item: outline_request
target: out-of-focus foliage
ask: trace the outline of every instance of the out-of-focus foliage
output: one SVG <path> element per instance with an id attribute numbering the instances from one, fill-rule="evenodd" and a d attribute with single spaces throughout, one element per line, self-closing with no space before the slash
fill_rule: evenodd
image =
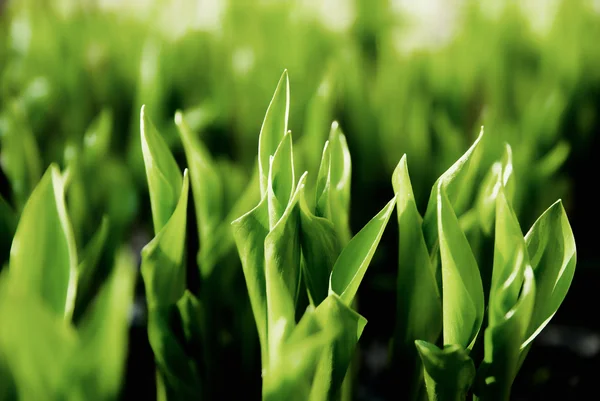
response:
<path id="1" fill-rule="evenodd" d="M 600 81 L 600 50 L 593 39 L 600 34 L 600 17 L 589 1 L 551 1 L 549 29 L 538 29 L 524 9 L 511 1 L 499 2 L 493 11 L 467 0 L 455 15 L 453 34 L 439 43 L 408 47 L 412 29 L 393 1 L 372 3 L 366 0 L 315 2 L 191 2 L 147 1 L 128 6 L 102 2 L 24 0 L 5 3 L 2 18 L 1 84 L 2 148 L 2 167 L 13 188 L 12 201 L 20 206 L 49 162 L 88 164 L 96 181 L 92 189 L 88 179 L 71 196 L 86 196 L 97 223 L 104 208 L 117 216 L 113 230 L 131 224 L 142 202 L 132 186 L 144 191 L 145 183 L 136 116 L 140 106 L 145 103 L 179 160 L 183 154 L 171 116 L 181 108 L 192 130 L 203 128 L 203 140 L 213 154 L 231 159 L 247 167 L 252 165 L 257 138 L 255 131 L 271 94 L 272 78 L 287 67 L 296 86 L 295 105 L 290 110 L 290 125 L 303 133 L 306 148 L 318 149 L 328 130 L 313 124 L 320 112 L 340 120 L 354 156 L 358 183 L 368 185 L 373 176 L 389 177 L 402 153 L 418 156 L 409 160 L 418 205 L 426 201 L 428 186 L 465 150 L 482 123 L 490 132 L 486 161 L 489 165 L 501 153 L 504 141 L 521 150 L 513 164 L 521 173 L 527 199 L 515 199 L 515 211 L 530 223 L 554 198 L 566 196 L 569 183 L 559 173 L 575 142 L 578 148 L 589 138 Z M 86 240 L 91 237 L 93 224 L 74 219 Z M 82 148 L 101 146 L 101 151 L 82 152 Z M 106 137 L 97 140 L 91 129 Z M 24 141 L 10 140 L 16 135 Z"/>
<path id="2" fill-rule="evenodd" d="M 11 270 L 10 251 L 24 208 L 48 167 L 54 163 L 64 174 L 66 213 L 72 227 L 69 249 L 78 256 L 78 294 L 65 311 L 77 325 L 111 277 L 118 250 L 140 231 L 157 235 L 146 254 L 146 289 L 169 293 L 155 277 L 161 256 L 160 232 L 173 217 L 185 186 L 188 207 L 179 206 L 178 219 L 187 222 L 185 232 L 178 232 L 176 294 L 168 300 L 169 318 L 178 317 L 183 323 L 164 322 L 165 310 L 151 314 L 153 342 L 167 330 L 181 329 L 193 311 L 202 315 L 202 324 L 221 329 L 206 333 L 202 347 L 209 354 L 198 369 L 206 392 L 227 398 L 232 386 L 225 380 L 229 357 L 243 359 L 237 375 L 250 383 L 258 382 L 258 345 L 246 285 L 229 223 L 264 197 L 270 157 L 282 138 L 276 137 L 261 160 L 262 172 L 255 169 L 260 127 L 278 75 L 287 68 L 294 92 L 285 127 L 294 131 L 294 163 L 297 172 L 306 171 L 305 192 L 318 193 L 336 180 L 344 183 L 323 198 L 308 196 L 306 209 L 332 221 L 342 246 L 382 207 L 373 200 L 389 196 L 389 179 L 402 155 L 408 155 L 394 177 L 412 189 L 412 198 L 398 197 L 398 209 L 407 213 L 398 226 L 413 225 L 427 205 L 433 183 L 473 143 L 482 124 L 488 134 L 481 138 L 468 182 L 482 183 L 479 191 L 469 187 L 459 195 L 447 193 L 478 263 L 491 248 L 496 202 L 487 195 L 502 181 L 512 209 L 522 226 L 527 227 L 559 197 L 570 208 L 570 183 L 563 171 L 564 163 L 589 143 L 600 103 L 600 14 L 591 0 L 549 0 L 550 19 L 546 30 L 533 23 L 532 12 L 509 0 L 494 2 L 494 7 L 472 0 L 465 0 L 455 11 L 452 33 L 436 43 L 408 46 L 414 32 L 409 19 L 393 0 L 225 1 L 140 1 L 14 0 L 0 3 L 0 269 Z M 152 119 L 173 173 L 155 182 L 146 168 L 139 113 L 142 104 Z M 423 259 L 437 232 L 435 211 L 424 217 L 430 237 L 412 237 L 421 254 L 401 254 L 401 260 Z M 493 265 L 479 264 L 487 300 Z M 439 314 L 433 282 L 427 283 L 430 313 Z M 285 390 L 286 376 L 269 378 L 274 394 Z M 309 296 L 324 301 L 325 288 L 321 279 Z M 184 345 L 194 327 L 188 324 L 176 338 Z M 350 169 L 341 168 L 352 153 L 352 204 L 350 208 Z M 270 207 L 283 213 L 290 198 L 279 205 L 272 196 Z M 317 328 L 310 316 L 295 330 Z M 424 328 L 432 339 L 441 328 L 432 323 Z M 553 305 L 534 316 L 535 321 L 548 317 Z M 315 350 L 322 344 L 315 340 L 304 349 Z M 52 299 L 49 304 L 53 311 L 63 299 Z M 330 340 L 336 333 L 324 333 L 318 340 Z M 462 362 L 462 350 L 449 354 Z M 532 236 L 527 246 L 542 241 Z M 291 335 L 289 345 L 302 338 Z M 296 176 L 287 184 L 297 187 Z M 281 152 L 278 163 L 287 162 Z M 189 356 L 198 351 L 182 350 Z"/>

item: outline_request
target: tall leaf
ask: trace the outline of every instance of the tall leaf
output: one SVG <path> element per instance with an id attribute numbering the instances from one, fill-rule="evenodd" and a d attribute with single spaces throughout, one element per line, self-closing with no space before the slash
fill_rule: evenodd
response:
<path id="1" fill-rule="evenodd" d="M 535 300 L 535 283 L 533 270 L 529 263 L 524 239 L 517 220 L 504 193 L 503 187 L 497 196 L 496 209 L 496 225 L 493 276 L 489 304 L 489 325 L 485 332 L 485 357 L 478 373 L 480 387 L 477 392 L 481 400 L 509 400 L 512 384 L 518 371 L 521 349 L 532 314 Z"/>
<path id="2" fill-rule="evenodd" d="M 479 166 L 479 160 L 481 157 L 480 144 L 482 140 L 484 132 L 482 127 L 479 136 L 467 151 L 447 170 L 437 179 L 432 189 L 425 215 L 423 223 L 426 242 L 428 249 L 432 252 L 436 247 L 438 239 L 438 210 L 439 190 L 443 185 L 450 203 L 458 216 L 465 212 L 475 187 L 475 178 L 477 174 Z"/>
<path id="3" fill-rule="evenodd" d="M 189 179 L 187 168 L 183 175 L 183 183 L 179 200 L 168 221 L 151 241 L 142 250 L 141 271 L 146 290 L 146 295 L 149 308 L 172 305 L 176 303 L 183 294 L 186 287 L 186 274 L 184 265 L 188 194 L 189 190 Z"/>
<path id="4" fill-rule="evenodd" d="M 115 266 L 109 279 L 99 293 L 91 309 L 84 317 L 80 327 L 81 348 L 75 356 L 73 376 L 81 378 L 83 389 L 86 394 L 94 394 L 94 398 L 108 400 L 113 399 L 118 396 L 121 387 L 127 354 L 129 314 L 133 298 L 135 279 L 135 264 L 133 255 L 123 249 L 117 256 Z"/>
<path id="5" fill-rule="evenodd" d="M 265 254 L 264 241 L 269 232 L 269 223 L 267 198 L 263 197 L 257 206 L 245 214 L 232 222 L 233 232 L 241 262 L 252 309 L 258 332 L 261 346 L 261 357 L 264 364 L 268 360 L 267 343 L 267 303 L 266 282 L 264 266 Z"/>
<path id="6" fill-rule="evenodd" d="M 289 80 L 287 70 L 285 70 L 280 79 L 272 99 L 268 107 L 260 132 L 258 153 L 261 195 L 264 196 L 267 192 L 270 161 L 270 157 L 274 155 L 277 148 L 282 138 L 288 131 L 288 121 L 290 98 Z"/>
<path id="7" fill-rule="evenodd" d="M 64 199 L 64 183 L 57 166 L 52 164 L 33 191 L 24 208 L 13 240 L 10 255 L 10 272 L 14 285 L 44 301 L 50 310 L 68 320 L 72 317 L 77 287 L 77 258 L 75 242 Z"/>
<path id="8" fill-rule="evenodd" d="M 484 310 L 484 299 L 482 283 L 477 264 L 466 237 L 460 228 L 458 219 L 440 181 L 438 193 L 438 225 L 442 272 L 443 300 L 443 336 L 445 345 L 458 344 L 462 347 L 468 349 L 472 348 L 482 325 Z"/>
<path id="9" fill-rule="evenodd" d="M 330 195 L 329 195 L 331 206 L 332 220 L 341 240 L 342 246 L 345 246 L 349 241 L 351 237 L 350 224 L 349 218 L 350 212 L 351 168 L 351 158 L 346 139 L 337 122 L 333 122 L 331 128 L 329 139 L 329 146 L 331 155 L 330 180 Z"/>
<path id="10" fill-rule="evenodd" d="M 183 144 L 190 173 L 190 178 L 194 201 L 199 238 L 201 247 L 206 247 L 210 249 L 213 245 L 214 234 L 224 216 L 222 186 L 221 179 L 210 154 L 198 138 L 192 132 L 184 119 L 182 113 L 178 111 L 175 115 L 175 121 Z"/>
<path id="11" fill-rule="evenodd" d="M 180 170 L 165 141 L 157 131 L 150 119 L 145 110 L 145 106 L 142 105 L 140 119 L 140 128 L 142 148 L 147 180 L 150 196 L 153 221 L 155 234 L 159 232 L 168 221 L 178 201 L 182 185 L 182 179 Z"/>
<path id="12" fill-rule="evenodd" d="M 392 179 L 393 188 L 396 194 L 396 202 L 399 231 L 399 262 L 397 284 L 397 297 L 396 318 L 394 338 L 394 355 L 398 363 L 414 377 L 407 378 L 408 391 L 413 399 L 417 396 L 422 378 L 423 373 L 421 364 L 414 344 L 414 340 L 422 340 L 432 343 L 436 342 L 442 330 L 442 305 L 434 271 L 425 242 L 422 230 L 422 218 L 417 209 L 408 170 L 406 155 L 404 155 L 395 170 Z"/>

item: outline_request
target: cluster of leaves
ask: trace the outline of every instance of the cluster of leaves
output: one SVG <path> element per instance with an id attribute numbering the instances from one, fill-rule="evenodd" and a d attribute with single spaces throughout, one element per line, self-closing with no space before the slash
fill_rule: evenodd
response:
<path id="1" fill-rule="evenodd" d="M 258 205 L 232 223 L 259 334 L 263 371 L 263 399 L 342 399 L 350 394 L 352 387 L 341 388 L 354 349 L 367 320 L 349 309 L 395 205 L 400 233 L 396 326 L 391 355 L 394 363 L 405 365 L 404 395 L 417 401 L 427 394 L 430 400 L 465 399 L 471 390 L 479 400 L 509 400 L 512 384 L 536 336 L 548 324 L 567 294 L 575 271 L 576 253 L 574 238 L 561 201 L 549 207 L 524 236 L 512 206 L 516 187 L 511 146 L 506 143 L 504 156 L 482 174 L 484 153 L 483 129 L 472 147 L 435 182 L 424 217 L 418 212 L 405 154 L 394 172 L 392 181 L 395 196 L 352 240 L 344 241 L 341 234 L 350 233 L 336 222 L 348 221 L 350 157 L 336 123 L 323 150 L 311 207 L 306 200 L 306 172 L 296 184 L 291 131 L 288 131 L 289 89 L 285 72 L 269 107 L 260 133 L 258 159 L 261 199 Z M 302 314 L 304 292 L 308 296 L 309 308 Z M 487 247 L 492 246 L 493 262 L 486 261 Z M 473 360 L 482 359 L 477 371 Z"/>
<path id="2" fill-rule="evenodd" d="M 236 278 L 242 275 L 235 249 L 230 223 L 235 215 L 254 201 L 258 192 L 256 186 L 236 178 L 230 165 L 215 162 L 202 143 L 191 131 L 181 112 L 176 112 L 175 119 L 186 154 L 188 167 L 182 174 L 166 143 L 150 119 L 144 106 L 141 111 L 140 121 L 141 143 L 150 195 L 154 237 L 142 250 L 141 270 L 145 285 L 148 310 L 148 335 L 157 363 L 158 399 L 226 398 L 233 390 L 225 379 L 235 371 L 223 357 L 227 354 L 239 359 L 241 354 L 248 353 L 238 375 L 248 375 L 247 382 L 252 382 L 252 348 L 256 337 L 246 330 L 251 312 L 243 286 L 236 283 Z M 190 249 L 196 249 L 186 239 L 190 215 L 187 211 L 191 185 L 200 250 L 192 269 L 187 269 Z"/>
<path id="3" fill-rule="evenodd" d="M 263 399 L 327 400 L 342 399 L 342 385 L 351 362 L 354 349 L 366 323 L 365 319 L 352 309 L 353 300 L 393 210 L 393 200 L 351 240 L 348 227 L 350 192 L 350 157 L 344 136 L 337 125 L 333 124 L 329 138 L 324 147 L 315 185 L 307 196 L 307 171 L 296 181 L 292 135 L 288 129 L 289 87 L 287 73 L 283 74 L 267 111 L 259 137 L 258 160 L 261 198 L 259 204 L 232 223 L 260 340 L 263 377 Z"/>
<path id="4" fill-rule="evenodd" d="M 262 359 L 265 398 L 329 399 L 350 394 L 342 384 L 365 321 L 354 309 L 356 291 L 396 203 L 400 233 L 397 323 L 391 359 L 409 368 L 407 387 L 414 398 L 424 395 L 423 376 L 431 393 L 462 394 L 471 386 L 479 398 L 505 397 L 531 342 L 560 305 L 569 286 L 575 262 L 575 245 L 561 202 L 553 204 L 523 236 L 518 221 L 528 226 L 553 199 L 567 196 L 568 182 L 557 178 L 574 142 L 584 147 L 594 121 L 600 80 L 597 14 L 583 1 L 561 1 L 550 32 L 537 34 L 519 9 L 507 6 L 494 21 L 477 6 L 468 7 L 461 27 L 447 44 L 410 53 L 399 51 L 397 40 L 405 31 L 390 2 L 349 1 L 357 16 L 352 25 L 336 30 L 314 17 L 316 13 L 291 2 L 227 2 L 219 30 L 192 29 L 176 37 L 158 21 L 165 3 L 155 1 L 140 21 L 121 11 L 112 13 L 88 2 L 24 0 L 6 5 L 0 26 L 0 134 L 2 182 L 0 204 L 0 259 L 3 281 L 0 291 L 0 395 L 59 394 L 61 398 L 87 397 L 87 387 L 98 388 L 98 398 L 114 396 L 124 355 L 125 305 L 130 304 L 130 278 L 119 266 L 133 263 L 121 249 L 136 222 L 153 221 L 154 238 L 142 251 L 142 273 L 147 294 L 149 338 L 156 357 L 160 399 L 185 397 L 232 398 L 229 376 L 237 376 L 245 389 L 260 381 L 256 369 Z M 258 138 L 255 133 L 272 92 L 272 77 L 287 66 L 299 82 L 294 109 L 290 107 L 287 74 L 281 79 Z M 418 212 L 435 178 L 460 155 L 481 123 L 494 135 L 484 136 L 434 184 L 423 219 Z M 395 198 L 371 220 L 374 190 L 385 186 L 392 170 Z M 35 358 L 61 361 L 55 372 L 46 372 L 16 351 L 21 338 L 29 338 Z M 41 331 L 57 334 L 56 345 L 46 353 L 38 339 L 23 333 Z M 10 308 L 22 300 L 37 318 L 31 322 Z M 66 266 L 60 279 L 46 280 L 48 265 Z M 350 216 L 350 150 L 355 168 L 353 210 Z M 289 117 L 301 133 L 294 147 L 287 126 Z M 369 223 L 353 238 L 350 220 Z M 116 322 L 106 326 L 95 323 L 103 312 Z M 108 370 L 104 364 L 115 366 L 109 378 L 88 373 Z M 63 313 L 50 306 L 68 300 Z M 227 359 L 243 360 L 233 372 Z M 193 14 L 186 3 L 176 16 Z M 68 384 L 62 376 L 80 370 Z M 258 169 L 251 167 L 258 144 Z M 145 213 L 145 191 L 150 193 L 147 217 Z M 193 197 L 194 212 L 187 211 L 188 198 Z M 146 115 L 151 109 L 158 131 Z M 189 169 L 180 173 L 184 158 Z M 475 375 L 474 362 L 483 361 Z M 297 180 L 296 171 L 308 171 Z"/>
<path id="5" fill-rule="evenodd" d="M 424 217 L 419 214 L 404 155 L 392 176 L 394 197 L 353 237 L 349 226 L 351 159 L 345 136 L 334 121 L 317 167 L 308 154 L 312 148 L 294 148 L 288 125 L 290 98 L 288 74 L 284 71 L 267 110 L 259 136 L 257 170 L 248 184 L 234 180 L 226 164 L 217 164 L 186 123 L 184 115 L 177 111 L 175 119 L 189 167 L 181 171 L 167 144 L 141 107 L 140 140 L 146 173 L 155 236 L 141 251 L 141 268 L 148 308 L 148 337 L 155 357 L 158 400 L 226 397 L 231 366 L 218 362 L 226 352 L 241 354 L 258 342 L 262 367 L 262 399 L 348 400 L 353 392 L 351 364 L 367 320 L 355 310 L 357 292 L 393 212 L 397 208 L 399 232 L 398 304 L 392 358 L 411 369 L 403 388 L 411 399 L 466 399 L 468 392 L 483 400 L 509 400 L 511 386 L 535 338 L 548 323 L 566 296 L 575 270 L 576 252 L 573 235 L 561 201 L 552 204 L 524 236 L 511 204 L 516 190 L 511 147 L 506 143 L 504 156 L 483 174 L 483 130 L 471 148 L 435 181 Z M 115 399 L 120 389 L 127 343 L 128 313 L 134 285 L 133 257 L 126 250 L 105 258 L 109 219 L 105 218 L 78 261 L 76 239 L 64 197 L 77 181 L 70 167 L 63 175 L 55 164 L 49 167 L 18 213 L 2 200 L 3 235 L 12 239 L 8 264 L 0 277 L 0 366 L 2 398 Z M 193 194 L 199 250 L 192 270 L 187 268 L 189 246 L 188 235 L 190 186 Z M 230 305 L 222 294 L 232 287 L 230 268 L 242 269 L 249 302 L 237 299 Z M 114 265 L 99 292 L 91 283 L 98 278 L 99 266 L 109 260 Z M 245 329 L 233 340 L 233 352 L 218 337 L 223 331 L 233 338 L 236 327 Z M 236 315 L 232 327 L 214 319 L 225 312 Z M 297 156 L 311 169 L 296 180 Z M 255 318 L 257 341 L 249 334 L 249 315 Z M 493 263 L 486 263 L 486 249 L 492 244 Z M 240 261 L 228 260 L 236 245 Z M 200 285 L 192 285 L 194 270 Z M 322 118 L 313 117 L 315 127 Z"/>
<path id="6" fill-rule="evenodd" d="M 482 153 L 483 129 L 480 136 L 470 149 L 435 182 L 424 217 L 418 213 L 405 156 L 399 163 L 393 175 L 393 183 L 397 196 L 399 235 L 398 301 L 393 352 L 396 362 L 408 366 L 407 383 L 412 400 L 422 398 L 425 385 L 430 400 L 465 399 L 470 390 L 481 400 L 509 400 L 512 384 L 535 338 L 551 319 L 564 299 L 571 284 L 576 264 L 576 251 L 574 237 L 561 201 L 557 201 L 544 212 L 524 236 L 512 206 L 515 190 L 511 147 L 506 145 L 504 157 L 493 165 L 479 190 L 475 191 L 476 176 Z M 486 242 L 492 246 L 493 262 L 489 263 L 484 252 L 480 252 Z M 481 362 L 477 371 L 475 362 Z"/>
<path id="7" fill-rule="evenodd" d="M 65 187 L 70 186 L 68 174 L 62 174 L 54 163 L 47 170 L 33 190 L 20 213 L 16 213 L 2 200 L 2 221 L 15 225 L 8 262 L 0 276 L 0 400 L 41 399 L 58 400 L 115 399 L 120 392 L 125 365 L 129 324 L 129 308 L 132 302 L 135 279 L 135 261 L 130 251 L 123 247 L 114 257 L 108 277 L 98 291 L 90 284 L 101 261 L 107 233 L 108 220 L 104 221 L 94 238 L 82 252 L 78 253 L 73 228 L 65 206 Z M 10 225 L 4 225 L 2 235 L 11 234 Z"/>

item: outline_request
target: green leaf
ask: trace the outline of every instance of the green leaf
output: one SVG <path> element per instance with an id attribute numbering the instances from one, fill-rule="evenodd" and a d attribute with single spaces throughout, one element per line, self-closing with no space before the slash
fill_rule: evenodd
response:
<path id="1" fill-rule="evenodd" d="M 522 346 L 523 350 L 522 360 L 526 354 L 533 340 L 552 318 L 565 298 L 572 281 L 576 265 L 576 247 L 572 230 L 561 201 L 559 200 L 546 210 L 537 220 L 525 236 L 529 257 L 534 271 L 536 286 L 535 306 L 525 341 Z"/>
<path id="2" fill-rule="evenodd" d="M 175 115 L 175 121 L 183 144 L 190 173 L 190 178 L 194 201 L 197 220 L 198 231 L 201 247 L 211 248 L 214 244 L 214 233 L 224 217 L 222 186 L 221 179 L 210 154 L 198 138 L 192 133 L 183 117 L 182 113 L 178 111 Z"/>
<path id="3" fill-rule="evenodd" d="M 36 186 L 42 175 L 43 169 L 41 162 L 42 160 L 35 136 L 27 122 L 27 117 L 19 104 L 15 102 L 8 105 L 8 116 L 4 116 L 4 121 L 5 127 L 2 127 L 4 132 L 0 137 L 2 148 L 2 155 L 0 162 L 2 169 L 6 174 L 10 182 L 13 194 L 13 200 L 15 204 L 17 213 L 19 214 L 31 193 Z"/>
<path id="4" fill-rule="evenodd" d="M 17 217 L 12 208 L 4 198 L 0 194 L 0 272 L 2 269 L 2 265 L 9 259 L 11 243 L 14 236 L 17 224 Z"/>
<path id="5" fill-rule="evenodd" d="M 155 234 L 159 233 L 171 216 L 178 201 L 182 185 L 182 180 L 179 168 L 167 145 L 152 123 L 145 111 L 145 105 L 141 109 L 140 122 L 141 142 L 151 203 L 152 214 Z"/>
<path id="6" fill-rule="evenodd" d="M 457 344 L 447 345 L 441 349 L 430 343 L 418 340 L 415 343 L 423 363 L 425 376 L 425 382 L 428 396 L 430 401 L 464 401 L 475 377 L 475 367 L 473 362 L 464 348 Z"/>
<path id="7" fill-rule="evenodd" d="M 479 151 L 484 132 L 482 127 L 479 136 L 469 149 L 447 170 L 437 179 L 432 189 L 423 222 L 424 231 L 427 247 L 431 252 L 435 249 L 438 241 L 438 204 L 440 184 L 444 187 L 448 198 L 457 216 L 462 215 L 466 210 L 475 187 L 475 178 L 478 172 L 480 159 L 483 152 Z"/>
<path id="8" fill-rule="evenodd" d="M 502 160 L 495 163 L 491 166 L 490 170 L 482 183 L 481 188 L 476 201 L 476 207 L 479 217 L 479 221 L 484 232 L 489 235 L 492 230 L 495 216 L 496 200 L 501 187 L 503 187 L 505 194 L 509 199 L 513 199 L 514 193 L 514 179 L 512 161 L 512 151 L 510 145 L 505 144 L 505 152 Z"/>
<path id="9" fill-rule="evenodd" d="M 267 197 L 263 197 L 257 206 L 245 214 L 232 222 L 233 232 L 241 262 L 253 313 L 257 327 L 261 348 L 262 362 L 266 362 L 268 358 L 267 346 L 267 300 L 265 270 L 265 252 L 264 243 L 269 230 Z"/>
<path id="10" fill-rule="evenodd" d="M 305 126 L 300 142 L 299 148 L 304 162 L 302 170 L 310 172 L 307 181 L 307 187 L 310 192 L 314 188 L 317 170 L 319 165 L 319 154 L 313 150 L 320 148 L 327 138 L 329 126 L 332 118 L 332 109 L 334 97 L 331 95 L 334 93 L 333 82 L 333 72 L 331 67 L 325 74 L 318 87 L 309 102 L 306 113 Z"/>
<path id="11" fill-rule="evenodd" d="M 12 243 L 9 266 L 13 285 L 43 300 L 51 311 L 69 321 L 73 312 L 77 288 L 77 255 L 73 233 L 67 214 L 64 198 L 64 183 L 57 166 L 52 163 L 32 193 L 24 208 Z"/>
<path id="12" fill-rule="evenodd" d="M 332 210 L 332 220 L 341 240 L 342 246 L 344 246 L 350 241 L 351 235 L 349 215 L 350 215 L 351 166 L 351 158 L 346 139 L 337 122 L 333 122 L 331 128 L 329 139 L 329 145 L 331 155 L 330 180 L 330 192 L 329 196 Z"/>
<path id="13" fill-rule="evenodd" d="M 192 356 L 197 360 L 202 360 L 205 355 L 202 351 L 202 340 L 206 338 L 207 334 L 207 329 L 204 324 L 204 319 L 205 312 L 203 306 L 200 302 L 190 291 L 186 289 L 182 297 L 178 300 L 177 305 L 181 319 L 185 340 L 193 354 Z"/>
<path id="14" fill-rule="evenodd" d="M 310 211 L 304 197 L 300 201 L 300 239 L 304 261 L 303 268 L 304 277 L 311 302 L 314 305 L 318 305 L 325 300 L 328 295 L 329 285 L 329 279 L 333 267 L 341 251 L 341 245 L 332 222 L 324 218 L 313 215 Z"/>
<path id="15" fill-rule="evenodd" d="M 500 321 L 504 320 L 504 316 L 511 307 L 517 302 L 521 288 L 522 280 L 526 265 L 529 265 L 525 242 L 518 220 L 505 194 L 504 188 L 501 186 L 498 191 L 495 210 L 495 231 L 494 260 L 489 304 L 490 308 L 490 325 L 494 326 Z M 509 305 L 499 304 L 499 300 L 506 301 Z M 502 296 L 498 295 L 503 292 Z"/>
<path id="16" fill-rule="evenodd" d="M 270 165 L 269 168 L 267 193 L 269 210 L 269 225 L 272 230 L 284 213 L 293 195 L 295 183 L 293 158 L 292 139 L 291 132 L 287 132 L 282 139 L 274 155 L 269 160 Z"/>
<path id="17" fill-rule="evenodd" d="M 353 357 L 358 342 L 367 323 L 366 319 L 353 310 L 336 294 L 330 294 L 316 309 L 315 313 L 320 323 L 324 327 L 333 326 L 338 328 L 339 332 L 330 346 L 326 347 L 320 360 L 317 372 L 315 376 L 314 390 L 311 395 L 315 397 L 327 389 L 327 397 L 320 399 L 334 400 L 340 396 L 341 387 Z"/>
<path id="18" fill-rule="evenodd" d="M 83 158 L 87 166 L 92 166 L 108 156 L 110 151 L 111 138 L 113 119 L 113 113 L 108 109 L 103 109 L 90 125 L 83 138 Z"/>
<path id="19" fill-rule="evenodd" d="M 136 270 L 134 255 L 126 250 L 121 250 L 117 255 L 115 266 L 109 279 L 100 291 L 91 309 L 84 317 L 80 327 L 81 348 L 75 356 L 73 377 L 80 377 L 83 381 L 81 385 L 86 394 L 94 394 L 94 398 L 109 400 L 118 396 L 121 386 L 126 363 L 129 328 L 129 314 L 133 301 Z"/>
<path id="20" fill-rule="evenodd" d="M 406 380 L 411 388 L 406 390 L 415 397 L 422 378 L 422 367 L 413 341 L 420 339 L 432 343 L 436 342 L 442 330 L 442 305 L 435 275 L 422 231 L 422 218 L 417 209 L 408 170 L 406 155 L 404 155 L 393 173 L 392 182 L 396 198 L 399 232 L 399 262 L 397 284 L 397 297 L 396 318 L 394 338 L 394 354 L 400 364 L 406 367 L 414 366 L 413 377 Z"/>
<path id="21" fill-rule="evenodd" d="M 396 200 L 395 197 L 356 234 L 342 251 L 333 268 L 330 278 L 329 289 L 329 293 L 336 293 L 347 305 L 351 304 L 358 290 L 359 285 L 363 278 L 367 268 L 373 257 L 395 205 Z"/>
<path id="22" fill-rule="evenodd" d="M 65 150 L 65 157 L 67 165 L 64 175 L 65 193 L 69 217 L 74 231 L 75 242 L 79 244 L 83 242 L 84 234 L 89 224 L 91 210 L 91 206 L 89 200 L 89 193 L 86 187 L 86 177 L 81 154 L 78 149 L 73 146 L 68 146 Z M 69 158 L 68 153 L 74 153 Z"/>
<path id="23" fill-rule="evenodd" d="M 315 215 L 330 220 L 332 219 L 332 205 L 330 200 L 331 184 L 331 154 L 328 140 L 324 146 L 316 183 Z"/>
<path id="24" fill-rule="evenodd" d="M 321 378 L 317 376 L 317 365 L 322 358 L 325 347 L 329 346 L 340 332 L 337 325 L 330 325 L 322 326 L 316 317 L 315 310 L 311 307 L 305 313 L 281 349 L 281 357 L 273 367 L 265 371 L 263 385 L 263 400 L 279 400 L 283 399 L 296 400 L 314 400 L 311 395 L 315 388 L 315 382 Z"/>
<path id="25" fill-rule="evenodd" d="M 535 296 L 535 284 L 533 271 L 530 265 L 523 265 L 524 255 L 521 250 L 517 266 L 514 266 L 514 274 L 500 291 L 496 292 L 497 302 L 496 310 L 489 313 L 496 315 L 494 324 L 490 324 L 485 332 L 485 357 L 479 373 L 481 382 L 480 400 L 509 400 L 513 382 L 520 366 L 519 361 L 522 342 L 533 311 Z M 511 305 L 514 290 L 521 290 L 521 294 L 518 300 Z"/>
<path id="26" fill-rule="evenodd" d="M 271 359 L 276 357 L 277 350 L 287 337 L 295 324 L 295 306 L 300 287 L 300 254 L 299 211 L 298 203 L 303 194 L 306 177 L 306 172 L 300 179 L 294 194 L 287 206 L 282 216 L 265 238 L 264 245 L 266 289 L 267 303 L 269 354 Z"/>
<path id="27" fill-rule="evenodd" d="M 504 188 L 500 187 L 496 204 L 496 224 L 493 274 L 489 305 L 489 325 L 485 332 L 485 359 L 478 372 L 478 394 L 481 400 L 509 400 L 512 384 L 518 371 L 521 349 L 532 314 L 535 300 L 535 283 L 533 270 L 529 263 L 524 239 L 516 217 L 504 193 Z"/>
<path id="28" fill-rule="evenodd" d="M 438 196 L 438 219 L 439 241 L 442 268 L 443 302 L 443 337 L 445 345 L 458 344 L 470 350 L 473 346 L 482 324 L 484 311 L 484 299 L 482 282 L 476 261 L 467 239 L 461 230 L 452 206 L 447 196 L 442 182 L 440 182 Z"/>
<path id="29" fill-rule="evenodd" d="M 211 372 L 211 365 L 212 361 L 209 355 L 210 347 L 208 339 L 210 334 L 206 326 L 207 313 L 203 303 L 188 290 L 185 290 L 184 294 L 177 304 L 182 327 L 188 357 L 196 362 L 196 367 L 200 367 L 199 374 L 201 378 L 206 378 L 202 383 L 207 394 L 210 394 L 210 375 L 206 372 Z"/>
<path id="30" fill-rule="evenodd" d="M 245 211 L 252 207 L 260 201 L 260 197 L 258 169 L 255 169 L 249 183 L 239 196 L 226 216 L 220 223 L 220 224 L 212 234 L 210 242 L 202 245 L 197 258 L 202 273 L 205 277 L 209 275 L 214 267 L 234 248 L 236 244 L 233 234 L 233 227 L 230 223 L 237 218 Z"/>
<path id="31" fill-rule="evenodd" d="M 176 305 L 155 307 L 149 312 L 148 329 L 148 335 L 150 344 L 154 353 L 159 374 L 159 393 L 163 393 L 167 400 L 176 399 L 198 399 L 201 395 L 202 387 L 197 368 L 194 363 L 185 352 L 183 347 L 178 343 L 176 333 L 170 328 L 171 314 L 178 313 Z"/>
<path id="32" fill-rule="evenodd" d="M 77 338 L 72 326 L 66 322 L 51 309 L 51 305 L 30 294 L 27 290 L 16 285 L 10 270 L 8 275 L 1 275 L 0 295 L 0 354 L 12 376 L 19 399 L 47 399 L 49 394 L 57 398 L 66 397 L 66 390 L 71 389 L 68 375 L 66 375 L 70 359 L 77 347 Z"/>
<path id="33" fill-rule="evenodd" d="M 183 175 L 183 183 L 178 203 L 167 222 L 150 243 L 141 250 L 141 271 L 146 290 L 147 301 L 150 308 L 175 304 L 183 295 L 186 285 L 186 273 L 184 264 L 188 196 L 189 188 L 189 178 L 187 168 Z"/>
<path id="34" fill-rule="evenodd" d="M 104 216 L 99 228 L 87 245 L 81 258 L 78 268 L 79 272 L 78 281 L 78 290 L 76 304 L 76 309 L 86 306 L 80 302 L 86 302 L 92 297 L 94 288 L 93 287 L 98 276 L 98 266 L 108 237 L 110 226 L 108 216 Z"/>
<path id="35" fill-rule="evenodd" d="M 562 140 L 554 146 L 537 164 L 534 172 L 536 179 L 541 180 L 551 178 L 556 175 L 557 171 L 562 167 L 568 158 L 571 150 L 568 142 Z"/>
<path id="36" fill-rule="evenodd" d="M 259 140 L 259 148 L 258 152 L 261 196 L 266 196 L 268 185 L 268 177 L 270 165 L 270 157 L 274 155 L 283 137 L 288 131 L 288 122 L 290 95 L 289 80 L 287 70 L 285 70 L 282 75 L 269 105 L 260 131 Z"/>

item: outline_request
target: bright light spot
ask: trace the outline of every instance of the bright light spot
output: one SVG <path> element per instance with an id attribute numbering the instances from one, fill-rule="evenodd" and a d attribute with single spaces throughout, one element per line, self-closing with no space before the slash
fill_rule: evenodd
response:
<path id="1" fill-rule="evenodd" d="M 255 58 L 253 49 L 249 47 L 237 49 L 233 54 L 232 59 L 233 69 L 235 73 L 239 76 L 243 76 L 247 74 L 251 71 L 253 67 L 255 62 Z"/>

